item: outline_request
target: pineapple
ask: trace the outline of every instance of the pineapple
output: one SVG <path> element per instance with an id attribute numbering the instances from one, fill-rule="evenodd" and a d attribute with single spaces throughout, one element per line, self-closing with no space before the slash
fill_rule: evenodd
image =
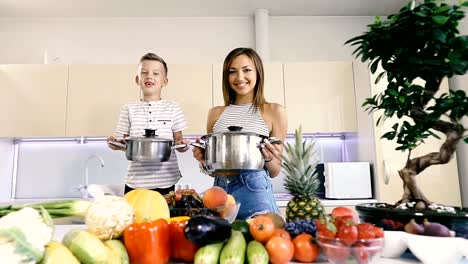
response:
<path id="1" fill-rule="evenodd" d="M 283 158 L 282 168 L 286 176 L 284 182 L 285 187 L 293 197 L 287 204 L 286 213 L 286 218 L 287 222 L 305 219 L 312 220 L 323 218 L 325 214 L 324 208 L 320 201 L 316 196 L 317 191 L 320 183 L 316 167 L 319 161 L 315 147 L 315 139 L 303 141 L 301 127 L 295 131 L 295 145 L 285 142 L 285 154 Z"/>

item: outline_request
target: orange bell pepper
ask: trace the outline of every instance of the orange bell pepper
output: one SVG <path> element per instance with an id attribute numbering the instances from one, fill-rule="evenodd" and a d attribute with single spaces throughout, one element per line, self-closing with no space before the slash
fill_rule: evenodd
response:
<path id="1" fill-rule="evenodd" d="M 166 220 L 161 218 L 157 220 L 149 222 L 132 224 L 125 228 L 123 236 L 125 245 L 132 264 L 165 264 L 169 262 L 171 253 L 170 246 L 170 227 Z"/>
<path id="2" fill-rule="evenodd" d="M 170 230 L 171 250 L 171 256 L 173 260 L 188 262 L 193 262 L 195 254 L 199 247 L 191 241 L 187 240 L 184 234 L 184 227 L 188 221 L 189 217 L 176 217 L 169 219 Z"/>

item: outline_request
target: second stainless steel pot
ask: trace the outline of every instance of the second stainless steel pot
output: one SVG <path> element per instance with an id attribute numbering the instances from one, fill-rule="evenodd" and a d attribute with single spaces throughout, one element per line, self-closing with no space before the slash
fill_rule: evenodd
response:
<path id="1" fill-rule="evenodd" d="M 264 158 L 260 149 L 265 145 L 261 142 L 267 137 L 254 133 L 242 132 L 242 127 L 228 127 L 229 131 L 209 134 L 202 137 L 205 142 L 203 145 L 195 145 L 205 149 L 205 165 L 210 172 L 217 172 L 243 170 L 262 170 L 264 166 Z M 268 138 L 272 144 L 281 144 L 281 140 L 273 138 Z"/>
<path id="2" fill-rule="evenodd" d="M 169 160 L 173 149 L 182 148 L 187 146 L 187 144 L 174 145 L 173 140 L 159 137 L 155 135 L 155 130 L 149 129 L 145 129 L 145 135 L 142 137 L 130 137 L 124 140 L 127 141 L 126 145 L 120 144 L 117 142 L 109 142 L 112 144 L 122 147 L 126 148 L 125 152 L 127 160 L 133 161 L 146 162 L 150 161 L 155 162 L 164 162 Z"/>

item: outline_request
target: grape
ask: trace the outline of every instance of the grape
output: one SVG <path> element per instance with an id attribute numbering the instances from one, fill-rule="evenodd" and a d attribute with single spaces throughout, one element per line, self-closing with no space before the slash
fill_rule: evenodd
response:
<path id="1" fill-rule="evenodd" d="M 316 232 L 316 229 L 315 222 L 316 221 L 303 219 L 304 220 L 300 220 L 287 223 L 284 228 L 291 236 L 292 237 L 294 237 L 302 233 L 306 233 L 315 236 Z"/>

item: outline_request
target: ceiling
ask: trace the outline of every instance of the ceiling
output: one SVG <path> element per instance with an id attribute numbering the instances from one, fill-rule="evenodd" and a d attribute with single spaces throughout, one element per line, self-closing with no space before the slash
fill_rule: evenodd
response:
<path id="1" fill-rule="evenodd" d="M 267 9 L 270 16 L 363 16 L 386 15 L 396 12 L 410 0 L 0 0 L 0 18 L 8 18 L 67 17 L 71 18 L 88 17 L 100 17 L 104 18 L 119 17 L 211 17 L 240 16 L 252 16 L 256 8 Z"/>

